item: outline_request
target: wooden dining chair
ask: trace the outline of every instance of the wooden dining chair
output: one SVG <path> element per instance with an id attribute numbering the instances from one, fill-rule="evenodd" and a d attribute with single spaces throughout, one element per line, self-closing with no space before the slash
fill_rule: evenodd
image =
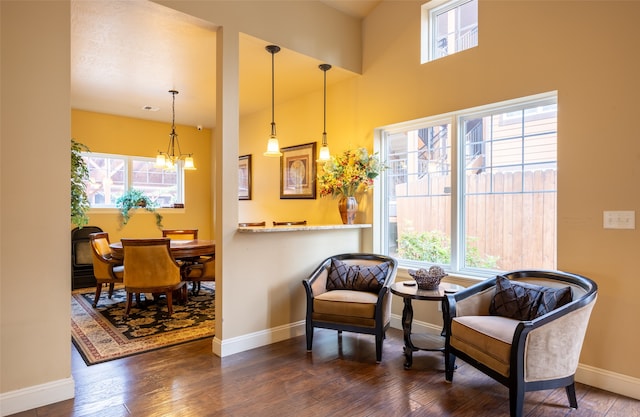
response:
<path id="1" fill-rule="evenodd" d="M 215 282 L 215 255 L 210 256 L 201 256 L 198 261 L 187 265 L 185 265 L 183 273 L 183 280 L 190 282 L 192 282 L 192 294 L 197 296 L 201 288 L 201 282 L 204 281 Z"/>
<path id="2" fill-rule="evenodd" d="M 167 237 L 171 239 L 178 240 L 194 240 L 198 239 L 198 229 L 163 229 L 162 232 L 163 237 Z"/>
<path id="3" fill-rule="evenodd" d="M 183 280 L 192 282 L 192 292 L 195 296 L 199 293 L 202 281 L 214 281 L 214 258 L 210 256 L 202 256 L 186 259 L 181 259 L 184 261 Z M 198 229 L 165 229 L 163 232 L 163 237 L 168 237 L 174 240 L 194 240 L 198 239 Z"/>
<path id="4" fill-rule="evenodd" d="M 283 221 L 279 222 L 273 221 L 273 226 L 282 226 L 301 225 L 307 225 L 307 221 L 305 220 L 301 221 Z"/>
<path id="5" fill-rule="evenodd" d="M 122 263 L 113 259 L 110 247 L 109 236 L 107 232 L 98 232 L 89 234 L 89 241 L 92 254 L 93 268 L 93 272 L 96 279 L 96 287 L 94 301 L 92 305 L 95 309 L 100 297 L 102 288 L 104 284 L 109 284 L 109 289 L 108 298 L 111 299 L 113 294 L 115 283 L 123 283 L 123 279 L 124 269 Z"/>
<path id="6" fill-rule="evenodd" d="M 241 222 L 237 225 L 240 227 L 256 227 L 265 226 L 267 222 L 263 221 L 261 222 Z"/>
<path id="7" fill-rule="evenodd" d="M 124 284 L 127 295 L 125 317 L 129 314 L 134 293 L 138 304 L 140 304 L 140 293 L 164 293 L 166 297 L 169 315 L 173 315 L 173 291 L 179 291 L 181 301 L 186 304 L 187 298 L 186 282 L 182 280 L 182 274 L 181 267 L 173 257 L 170 251 L 170 238 L 144 239 L 128 239 L 122 238 L 122 242 L 124 253 Z"/>

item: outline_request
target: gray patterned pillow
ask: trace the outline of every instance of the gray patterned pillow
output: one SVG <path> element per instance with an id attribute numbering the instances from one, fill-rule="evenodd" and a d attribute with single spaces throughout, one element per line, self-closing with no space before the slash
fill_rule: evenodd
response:
<path id="1" fill-rule="evenodd" d="M 496 290 L 491 302 L 489 310 L 491 315 L 495 315 L 512 318 L 518 320 L 532 320 L 545 314 L 572 301 L 572 292 L 570 287 L 558 288 L 545 287 L 522 282 L 518 282 L 512 281 L 503 276 L 498 276 L 496 283 Z"/>
<path id="2" fill-rule="evenodd" d="M 347 264 L 337 259 L 332 259 L 326 286 L 326 290 L 335 290 L 339 289 L 365 291 L 377 293 L 381 288 L 388 273 L 390 263 L 386 262 L 375 265 L 370 265 L 366 266 L 354 264 L 353 265 Z"/>

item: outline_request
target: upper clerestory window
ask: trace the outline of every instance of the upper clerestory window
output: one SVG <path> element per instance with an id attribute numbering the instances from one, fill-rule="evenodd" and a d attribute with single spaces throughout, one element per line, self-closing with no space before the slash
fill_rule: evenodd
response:
<path id="1" fill-rule="evenodd" d="M 444 1 L 432 0 L 422 6 L 422 18 L 421 63 L 432 61 L 470 48 L 478 46 L 478 0 L 462 0 Z"/>

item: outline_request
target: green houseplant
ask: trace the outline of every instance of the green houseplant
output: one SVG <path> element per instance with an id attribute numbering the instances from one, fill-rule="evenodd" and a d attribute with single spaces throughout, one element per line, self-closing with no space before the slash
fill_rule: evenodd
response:
<path id="1" fill-rule="evenodd" d="M 156 220 L 156 225 L 160 228 L 162 228 L 162 215 L 156 211 L 157 204 L 152 200 L 141 190 L 131 188 L 125 192 L 122 196 L 117 199 L 116 206 L 119 210 L 122 218 L 122 224 L 126 225 L 130 218 L 131 214 L 130 210 L 135 209 L 142 208 L 155 214 Z"/>
<path id="2" fill-rule="evenodd" d="M 71 223 L 80 228 L 88 224 L 89 218 L 87 214 L 90 207 L 89 200 L 86 191 L 85 185 L 89 178 L 89 170 L 85 160 L 82 157 L 81 153 L 89 151 L 88 147 L 72 138 L 71 141 L 71 169 L 70 173 L 71 185 Z"/>

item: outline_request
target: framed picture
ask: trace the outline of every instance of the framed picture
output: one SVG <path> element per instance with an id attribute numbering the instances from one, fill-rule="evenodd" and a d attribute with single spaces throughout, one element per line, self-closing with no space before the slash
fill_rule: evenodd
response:
<path id="1" fill-rule="evenodd" d="M 247 155 L 239 156 L 238 186 L 238 196 L 239 200 L 251 200 L 251 154 Z"/>
<path id="2" fill-rule="evenodd" d="M 316 199 L 316 166 L 315 162 L 316 146 L 316 142 L 306 144 L 283 148 L 281 148 L 282 156 L 281 155 L 280 199 Z"/>

